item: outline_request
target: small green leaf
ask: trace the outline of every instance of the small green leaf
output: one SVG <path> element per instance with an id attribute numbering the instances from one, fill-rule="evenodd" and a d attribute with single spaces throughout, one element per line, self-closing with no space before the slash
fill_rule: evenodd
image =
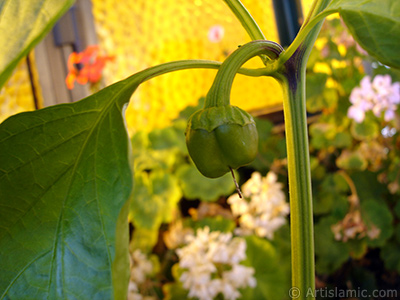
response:
<path id="1" fill-rule="evenodd" d="M 289 264 L 289 260 L 285 259 L 281 259 L 275 248 L 268 240 L 253 236 L 246 237 L 247 247 L 246 253 L 247 257 L 243 264 L 255 268 L 255 277 L 257 281 L 257 286 L 254 288 L 247 288 L 242 291 L 242 299 L 250 300 L 269 299 L 267 300 L 282 299 L 288 299 L 288 291 L 290 287 L 290 274 L 286 271 L 290 268 L 286 268 L 285 264 Z"/>
<path id="2" fill-rule="evenodd" d="M 381 253 L 381 257 L 385 264 L 385 267 L 389 270 L 394 270 L 398 272 L 400 272 L 400 252 L 399 250 L 400 244 L 392 242 L 393 243 L 389 243 L 383 247 L 382 248 Z"/>
<path id="3" fill-rule="evenodd" d="M 218 178 L 212 179 L 206 177 L 201 174 L 194 165 L 183 165 L 177 170 L 176 175 L 179 180 L 183 193 L 184 197 L 188 199 L 193 200 L 198 199 L 206 201 L 216 201 L 219 197 L 228 195 L 234 191 L 235 187 L 232 177 L 230 173 Z M 238 177 L 235 178 L 238 180 Z"/>
<path id="4" fill-rule="evenodd" d="M 394 212 L 397 217 L 400 218 L 400 200 L 399 202 L 397 202 L 396 206 L 395 204 Z"/>
<path id="5" fill-rule="evenodd" d="M 351 135 L 347 132 L 338 132 L 335 137 L 333 143 L 333 145 L 337 148 L 350 148 L 352 144 L 353 141 Z"/>
<path id="6" fill-rule="evenodd" d="M 198 104 L 195 106 L 188 106 L 180 112 L 179 117 L 179 119 L 183 119 L 183 120 L 187 121 L 190 117 L 192 115 L 197 111 L 203 108 L 204 106 L 205 101 L 205 97 L 201 97 L 198 101 Z"/>
<path id="7" fill-rule="evenodd" d="M 397 224 L 395 228 L 395 233 L 394 231 L 395 237 L 398 243 L 400 243 L 400 224 Z"/>
<path id="8" fill-rule="evenodd" d="M 370 140 L 375 138 L 379 136 L 380 132 L 379 125 L 373 120 L 369 118 L 367 118 L 361 123 L 353 122 L 351 129 L 351 132 L 353 136 L 357 139 L 361 141 L 366 140 Z"/>
<path id="9" fill-rule="evenodd" d="M 356 151 L 352 152 L 348 150 L 343 150 L 343 151 L 339 157 L 337 158 L 336 163 L 339 168 L 346 170 L 364 170 L 367 168 L 368 164 L 367 160 L 362 156 L 360 152 Z"/>
<path id="10" fill-rule="evenodd" d="M 207 217 L 197 221 L 193 221 L 191 225 L 191 226 L 195 231 L 199 228 L 209 227 L 210 231 L 231 232 L 233 231 L 236 226 L 235 222 L 232 220 L 225 218 L 221 216 L 217 216 L 215 217 Z"/>
<path id="11" fill-rule="evenodd" d="M 363 239 L 355 239 L 347 241 L 347 243 L 349 246 L 350 256 L 355 259 L 361 259 L 366 253 L 368 249 L 368 245 L 366 241 Z"/>
<path id="12" fill-rule="evenodd" d="M 136 152 L 136 156 L 134 159 L 133 168 L 135 172 L 140 172 L 147 171 L 158 170 L 162 169 L 166 171 L 172 169 L 177 162 L 179 158 L 179 154 L 177 149 L 173 149 L 157 150 L 148 149 L 140 152 Z"/>
<path id="13" fill-rule="evenodd" d="M 396 68 L 400 68 L 399 44 L 398 38 L 400 35 L 400 2 L 396 0 L 333 0 L 326 10 L 334 10 L 338 11 L 349 30 L 357 42 L 372 56 L 376 58 L 384 64 Z"/>
<path id="14" fill-rule="evenodd" d="M 0 88 L 3 86 L 20 60 L 38 43 L 53 26 L 56 22 L 68 9 L 74 2 L 74 0 L 32 0 L 28 1 L 22 0 L 3 0 L 0 6 L 0 45 L 3 45 L 0 57 Z"/>
<path id="15" fill-rule="evenodd" d="M 315 243 L 316 265 L 316 272 L 323 274 L 330 274 L 341 267 L 342 264 L 348 259 L 350 250 L 348 244 L 335 240 L 333 233 L 330 227 L 338 221 L 332 217 L 325 217 L 320 220 L 315 226 Z"/>
<path id="16" fill-rule="evenodd" d="M 356 186 L 357 193 L 359 197 L 362 201 L 372 199 L 383 199 L 385 194 L 387 193 L 387 187 L 378 180 L 378 174 L 368 171 L 361 172 L 355 172 L 351 174 L 351 178 Z"/>
<path id="17" fill-rule="evenodd" d="M 183 288 L 181 283 L 168 283 L 164 285 L 163 284 L 163 288 L 164 296 L 165 294 L 164 300 L 189 300 L 194 298 L 188 298 L 188 291 Z"/>
<path id="18" fill-rule="evenodd" d="M 314 148 L 319 149 L 321 149 L 329 147 L 334 139 L 336 134 L 336 130 L 335 126 L 329 123 L 315 123 L 310 126 L 311 144 Z"/>
<path id="19" fill-rule="evenodd" d="M 132 194 L 131 207 L 129 215 L 129 218 L 136 227 L 151 229 L 158 229 L 161 223 L 171 221 L 177 203 L 180 199 L 182 194 L 177 180 L 173 175 L 160 170 L 156 170 L 149 173 L 143 172 L 135 174 L 135 182 Z"/>
<path id="20" fill-rule="evenodd" d="M 331 212 L 333 210 L 334 215 L 340 214 L 342 210 L 347 212 L 347 194 L 349 190 L 349 186 L 343 177 L 338 173 L 326 174 L 321 184 L 313 184 L 317 189 L 317 193 L 314 193 L 313 202 L 314 200 L 314 214 L 323 214 Z"/>
<path id="21" fill-rule="evenodd" d="M 161 129 L 155 129 L 149 133 L 149 139 L 151 144 L 151 148 L 156 150 L 165 149 L 177 148 L 183 153 L 187 153 L 187 149 L 185 139 L 184 130 L 177 130 L 173 127 L 169 127 Z"/>
<path id="22" fill-rule="evenodd" d="M 311 113 L 316 113 L 326 109 L 332 108 L 336 106 L 339 98 L 336 90 L 331 88 L 326 88 L 325 83 L 327 78 L 327 74 L 316 73 L 319 75 L 321 82 L 314 82 L 307 85 L 307 111 Z M 311 92 L 308 91 L 310 85 L 313 88 Z M 307 82 L 309 81 L 307 77 Z"/>
<path id="23" fill-rule="evenodd" d="M 159 229 L 158 227 L 150 228 L 150 229 L 142 227 L 136 227 L 132 235 L 132 237 L 130 243 L 130 248 L 131 252 L 137 249 L 140 249 L 143 253 L 147 253 L 151 251 L 156 244 L 158 240 L 159 234 Z"/>
<path id="24" fill-rule="evenodd" d="M 368 200 L 364 201 L 361 201 L 361 205 L 362 217 L 369 231 L 371 228 L 376 227 L 380 231 L 378 237 L 373 239 L 369 238 L 367 240 L 368 245 L 374 247 L 383 246 L 387 240 L 392 236 L 393 232 L 393 216 L 386 204 L 382 201 Z"/>

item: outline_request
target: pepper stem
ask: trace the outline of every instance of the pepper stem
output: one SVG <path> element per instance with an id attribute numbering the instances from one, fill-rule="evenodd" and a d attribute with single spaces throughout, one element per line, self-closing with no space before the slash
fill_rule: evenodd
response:
<path id="1" fill-rule="evenodd" d="M 275 70 L 278 68 L 277 59 L 284 50 L 280 45 L 274 42 L 265 40 L 258 40 L 247 43 L 233 52 L 222 64 L 207 95 L 205 103 L 205 108 L 229 105 L 230 103 L 230 93 L 235 75 L 243 64 L 253 57 L 264 54 L 270 58 L 271 62 L 267 65 L 266 70 L 270 69 Z"/>
<path id="2" fill-rule="evenodd" d="M 233 169 L 229 167 L 231 172 L 231 174 L 233 178 L 234 183 L 236 188 L 236 190 L 239 196 L 239 198 L 243 198 L 243 196 L 237 181 L 236 180 Z"/>

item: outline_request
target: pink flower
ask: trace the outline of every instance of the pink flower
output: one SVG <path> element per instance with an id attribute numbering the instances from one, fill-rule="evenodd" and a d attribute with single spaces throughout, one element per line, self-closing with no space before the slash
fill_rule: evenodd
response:
<path id="1" fill-rule="evenodd" d="M 400 102 L 400 83 L 398 82 L 392 84 L 392 78 L 388 75 L 377 75 L 372 82 L 370 76 L 365 76 L 360 83 L 360 87 L 353 88 L 349 99 L 352 104 L 347 113 L 348 117 L 359 123 L 363 121 L 365 117 L 365 113 L 368 111 L 372 111 L 376 117 L 380 117 L 383 115 L 385 121 L 390 121 L 394 119 L 397 106 Z"/>
<path id="2" fill-rule="evenodd" d="M 220 25 L 214 25 L 209 29 L 208 36 L 209 41 L 214 42 L 212 43 L 217 43 L 221 41 L 223 39 L 225 31 L 223 27 Z"/>
<path id="3" fill-rule="evenodd" d="M 354 120 L 358 123 L 360 123 L 364 120 L 365 116 L 365 111 L 354 105 L 350 107 L 347 114 L 348 117 Z"/>

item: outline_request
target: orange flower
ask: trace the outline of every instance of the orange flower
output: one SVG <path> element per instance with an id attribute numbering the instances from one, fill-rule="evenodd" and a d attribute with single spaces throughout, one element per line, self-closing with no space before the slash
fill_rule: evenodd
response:
<path id="1" fill-rule="evenodd" d="M 88 46 L 84 51 L 79 53 L 75 52 L 71 53 L 68 59 L 67 65 L 69 73 L 68 74 L 65 81 L 68 89 L 73 89 L 75 81 L 82 85 L 88 83 L 97 83 L 101 79 L 102 75 L 102 71 L 105 66 L 106 62 L 114 60 L 114 56 L 101 55 L 99 47 L 100 46 L 94 45 L 92 46 Z"/>

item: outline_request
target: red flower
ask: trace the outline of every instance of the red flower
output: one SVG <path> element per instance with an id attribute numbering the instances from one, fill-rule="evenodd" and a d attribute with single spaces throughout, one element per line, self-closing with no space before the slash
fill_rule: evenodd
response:
<path id="1" fill-rule="evenodd" d="M 70 54 L 67 64 L 69 73 L 68 74 L 65 81 L 68 89 L 74 89 L 74 82 L 76 81 L 80 84 L 93 83 L 97 83 L 101 79 L 102 75 L 102 71 L 107 61 L 111 61 L 114 60 L 114 56 L 108 56 L 100 54 L 99 46 L 95 45 L 93 46 L 89 46 L 82 52 L 74 52 Z"/>

